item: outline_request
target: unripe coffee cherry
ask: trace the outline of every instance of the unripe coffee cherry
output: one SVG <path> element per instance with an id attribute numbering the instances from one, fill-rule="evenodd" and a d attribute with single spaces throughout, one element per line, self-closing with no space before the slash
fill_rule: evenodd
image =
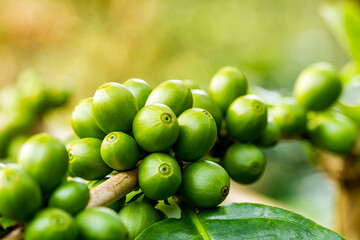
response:
<path id="1" fill-rule="evenodd" d="M 54 189 L 63 179 L 65 175 L 68 168 L 68 160 L 67 151 L 65 146 L 61 140 L 46 133 L 42 133 L 33 136 L 28 139 L 24 144 L 21 149 L 18 158 L 18 162 L 39 184 L 43 192 L 48 192 Z"/>
<path id="2" fill-rule="evenodd" d="M 188 88 L 192 90 L 196 89 L 200 89 L 200 86 L 195 82 L 191 80 L 187 79 L 186 80 L 182 80 L 182 81 Z"/>
<path id="3" fill-rule="evenodd" d="M 178 118 L 180 129 L 179 137 L 173 147 L 176 159 L 186 161 L 195 161 L 199 159 L 205 155 L 211 150 L 215 143 L 217 135 L 217 130 L 215 121 L 209 112 L 203 109 L 197 108 L 191 108 L 182 113 Z"/>
<path id="4" fill-rule="evenodd" d="M 319 111 L 323 110 L 327 108 L 334 103 L 339 96 L 342 88 L 340 79 L 337 72 L 331 64 L 327 63 L 315 63 L 304 70 L 300 75 L 296 81 L 294 88 L 294 95 L 299 105 L 308 110 Z"/>
<path id="5" fill-rule="evenodd" d="M 101 148 L 101 156 L 103 160 L 107 165 L 113 169 L 120 171 L 128 170 L 135 167 L 137 162 L 139 159 L 140 152 L 136 142 L 132 137 L 124 133 L 120 132 L 112 132 L 105 137 L 102 143 Z"/>
<path id="6" fill-rule="evenodd" d="M 264 130 L 258 137 L 254 139 L 253 144 L 254 142 L 257 146 L 266 147 L 271 147 L 275 145 L 280 139 L 281 133 L 280 129 L 276 123 L 275 124 L 273 120 L 268 120 L 266 127 Z"/>
<path id="7" fill-rule="evenodd" d="M 130 132 L 132 124 L 133 119 L 138 111 L 137 104 L 135 98 L 131 92 L 124 86 L 118 83 L 111 82 L 102 84 L 97 90 L 94 95 L 92 109 L 94 118 L 97 124 L 105 133 L 109 133 L 115 131 L 121 131 L 126 133 Z"/>
<path id="8" fill-rule="evenodd" d="M 105 163 L 101 157 L 101 153 L 100 152 L 102 141 L 98 139 L 92 138 L 84 138 L 74 142 L 69 148 L 68 152 L 69 158 L 69 172 L 74 176 L 80 177 L 89 180 L 97 180 L 103 178 L 113 170 L 107 165 Z"/>
<path id="9" fill-rule="evenodd" d="M 311 141 L 316 145 L 329 151 L 340 154 L 349 154 L 353 149 L 358 136 L 358 129 L 356 124 L 351 119 L 346 116 L 339 113 L 328 113 L 319 115 L 309 121 L 308 128 L 310 136 Z"/>
<path id="10" fill-rule="evenodd" d="M 127 240 L 129 235 L 129 234 L 119 215 L 113 210 L 105 207 L 93 207 L 95 208 L 90 208 L 83 211 L 76 216 L 76 222 L 78 226 L 80 235 L 80 239 L 85 240 L 104 239 L 112 239 Z"/>
<path id="11" fill-rule="evenodd" d="M 189 165 L 183 170 L 182 177 L 182 183 L 180 189 L 181 196 L 190 204 L 196 207 L 209 208 L 215 207 L 225 200 L 229 193 L 230 185 L 230 179 L 228 174 L 225 169 L 218 164 L 211 161 L 205 160 L 200 160 Z"/>
<path id="12" fill-rule="evenodd" d="M 42 204 L 42 196 L 40 188 L 36 181 L 20 166 L 15 164 L 9 164 L 0 168 L 0 214 L 5 217 L 15 220 L 20 221 L 28 220 L 37 210 L 39 210 Z"/>
<path id="13" fill-rule="evenodd" d="M 60 209 L 54 208 L 47 208 L 38 213 L 31 221 L 27 226 L 25 230 L 25 239 L 30 240 L 37 240 L 41 239 L 44 240 L 52 240 L 56 239 L 61 240 L 77 240 L 79 232 L 77 225 L 74 218 L 68 213 Z"/>
<path id="14" fill-rule="evenodd" d="M 136 100 L 137 104 L 139 110 L 144 107 L 146 101 L 148 97 L 152 91 L 152 89 L 148 83 L 142 79 L 132 78 L 123 83 L 123 84 L 134 96 Z"/>
<path id="15" fill-rule="evenodd" d="M 254 145 L 249 144 L 245 144 L 235 143 L 227 149 L 222 164 L 232 179 L 242 184 L 250 184 L 258 180 L 262 175 L 265 169 L 266 165 L 266 160 L 264 155 L 259 148 Z"/>
<path id="16" fill-rule="evenodd" d="M 305 110 L 300 106 L 295 103 L 291 102 L 284 102 L 275 106 L 271 109 L 270 114 L 274 121 L 279 127 L 282 134 L 286 136 L 292 136 L 303 133 L 306 129 L 307 116 Z"/>
<path id="17" fill-rule="evenodd" d="M 193 96 L 193 108 L 199 108 L 207 110 L 212 116 L 216 122 L 217 130 L 220 131 L 222 126 L 222 122 L 223 116 L 222 111 L 218 104 L 212 100 L 208 94 L 204 91 L 199 89 L 196 89 L 191 91 Z"/>
<path id="18" fill-rule="evenodd" d="M 144 158 L 139 167 L 138 177 L 139 185 L 145 195 L 149 198 L 155 200 L 163 200 L 168 198 L 172 196 L 178 189 L 181 183 L 181 171 L 180 167 L 178 163 L 175 159 L 168 155 L 164 153 L 153 153 Z"/>
<path id="19" fill-rule="evenodd" d="M 147 106 L 153 104 L 162 104 L 166 105 L 172 109 L 176 116 L 178 116 L 187 109 L 191 108 L 193 104 L 193 100 L 192 96 L 191 91 L 181 80 L 169 80 L 160 84 L 152 91 L 147 100 L 145 105 Z"/>
<path id="20" fill-rule="evenodd" d="M 160 221 L 160 217 L 158 211 L 150 204 L 146 202 L 131 202 L 124 207 L 120 210 L 119 215 L 129 232 L 129 240 L 135 239 L 144 229 L 157 222 Z M 134 213 L 137 213 L 135 218 Z"/>
<path id="21" fill-rule="evenodd" d="M 254 95 L 246 95 L 236 99 L 229 107 L 226 116 L 226 124 L 229 134 L 235 139 L 241 142 L 247 142 L 253 140 L 263 132 L 266 126 L 267 122 L 267 108 L 260 98 Z"/>
<path id="22" fill-rule="evenodd" d="M 89 189 L 86 183 L 77 181 L 69 181 L 63 183 L 56 188 L 50 196 L 48 203 L 48 207 L 59 208 L 73 215 L 77 214 L 79 212 L 85 208 L 90 198 Z"/>
<path id="23" fill-rule="evenodd" d="M 246 94 L 248 89 L 248 83 L 246 78 L 244 74 L 235 67 L 224 67 L 219 70 L 212 79 L 210 83 L 209 90 L 209 94 L 212 99 L 218 104 L 224 113 L 226 113 L 228 108 L 233 101 L 237 98 Z"/>
<path id="24" fill-rule="evenodd" d="M 154 104 L 146 106 L 139 111 L 135 118 L 133 122 L 133 133 L 137 143 L 138 143 L 141 148 L 149 152 L 156 152 L 165 150 L 169 148 L 174 144 L 178 137 L 179 133 L 179 127 L 178 120 L 175 115 L 173 111 L 167 106 L 162 104 Z"/>
<path id="25" fill-rule="evenodd" d="M 93 98 L 91 97 L 83 100 L 79 102 L 77 106 L 75 108 L 72 114 L 71 121 L 72 128 L 77 136 L 80 138 L 84 138 L 88 137 L 97 138 L 102 140 L 106 135 L 99 127 L 95 121 L 92 110 L 92 106 Z"/>

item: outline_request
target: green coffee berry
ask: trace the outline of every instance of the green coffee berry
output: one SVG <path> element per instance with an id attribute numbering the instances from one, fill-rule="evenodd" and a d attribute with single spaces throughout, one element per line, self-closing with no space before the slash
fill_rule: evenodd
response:
<path id="1" fill-rule="evenodd" d="M 281 133 L 286 136 L 292 136 L 298 134 L 302 134 L 306 130 L 306 126 L 307 118 L 306 113 L 303 108 L 298 105 L 294 103 L 288 102 L 283 102 L 278 105 L 274 106 L 271 110 L 270 114 L 273 119 L 273 121 L 277 124 L 280 129 Z"/>
<path id="2" fill-rule="evenodd" d="M 187 79 L 186 80 L 182 80 L 182 81 L 188 88 L 192 90 L 196 89 L 200 89 L 200 86 L 195 82 L 191 80 Z"/>
<path id="3" fill-rule="evenodd" d="M 88 137 L 97 138 L 102 140 L 106 135 L 99 127 L 95 121 L 93 114 L 92 107 L 93 98 L 91 97 L 83 100 L 79 102 L 79 103 L 75 108 L 72 114 L 71 121 L 72 128 L 77 136 L 80 138 L 84 138 Z"/>
<path id="4" fill-rule="evenodd" d="M 113 169 L 120 171 L 128 170 L 135 167 L 137 162 L 139 159 L 140 152 L 136 142 L 132 137 L 124 133 L 120 132 L 112 132 L 105 137 L 102 143 L 101 148 L 101 156 L 104 161 L 107 165 Z"/>
<path id="5" fill-rule="evenodd" d="M 185 201 L 192 205 L 196 207 L 209 208 L 215 207 L 225 200 L 229 193 L 230 185 L 230 179 L 228 174 L 223 167 L 218 164 L 211 161 L 205 160 L 201 160 L 196 162 L 192 163 L 185 168 L 182 173 L 182 182 L 180 188 L 180 192 Z"/>
<path id="6" fill-rule="evenodd" d="M 52 207 L 61 209 L 73 215 L 77 214 L 79 212 L 85 208 L 90 198 L 89 189 L 84 182 L 74 181 L 70 181 L 63 183 L 56 188 L 50 196 L 48 203 L 48 207 Z"/>
<path id="7" fill-rule="evenodd" d="M 179 137 L 173 147 L 173 149 L 175 156 L 178 160 L 189 161 L 195 161 L 199 159 L 208 153 L 214 145 L 216 140 L 217 134 L 217 130 L 215 121 L 209 112 L 203 109 L 197 108 L 191 108 L 182 113 L 178 118 L 180 129 Z"/>
<path id="8" fill-rule="evenodd" d="M 64 144 L 59 139 L 52 136 L 46 133 L 42 133 L 33 136 L 28 139 L 24 144 L 21 149 L 18 158 L 18 162 L 39 184 L 43 192 L 48 192 L 54 189 L 61 182 L 65 175 L 68 167 L 68 158 L 66 148 Z"/>
<path id="9" fill-rule="evenodd" d="M 148 97 L 152 91 L 152 89 L 149 84 L 145 81 L 140 79 L 134 78 L 132 78 L 123 83 L 123 84 L 134 96 L 136 100 L 137 104 L 139 110 L 145 106 L 145 103 Z"/>
<path id="10" fill-rule="evenodd" d="M 193 100 L 192 96 L 191 91 L 181 80 L 168 80 L 158 85 L 152 92 L 149 96 L 147 100 L 145 105 L 158 104 L 162 104 L 166 105 L 172 109 L 176 116 L 178 116 L 187 109 L 191 108 L 193 104 Z"/>
<path id="11" fill-rule="evenodd" d="M 80 237 L 82 240 L 107 239 L 112 239 L 127 240 L 129 235 L 128 232 L 120 217 L 114 210 L 104 207 L 93 207 L 85 210 L 79 213 L 76 217 L 76 222 L 79 229 Z"/>
<path id="12" fill-rule="evenodd" d="M 152 104 L 154 105 L 149 105 L 140 110 L 135 117 L 133 124 L 133 133 L 136 140 L 140 147 L 146 151 L 151 152 L 156 152 L 165 150 L 169 148 L 174 144 L 178 137 L 179 133 L 179 126 L 178 121 L 174 113 L 168 106 L 161 104 Z"/>
<path id="13" fill-rule="evenodd" d="M 351 119 L 346 116 L 339 113 L 324 113 L 326 114 L 321 114 L 310 120 L 308 125 L 308 129 L 311 141 L 316 145 L 329 151 L 340 154 L 349 154 L 353 149 L 357 139 L 358 135 L 358 129 L 356 124 Z"/>
<path id="14" fill-rule="evenodd" d="M 199 108 L 207 110 L 213 117 L 216 123 L 217 129 L 219 132 L 221 129 L 223 116 L 222 111 L 218 104 L 212 100 L 208 94 L 204 91 L 199 89 L 196 89 L 191 91 L 193 96 L 193 108 Z"/>
<path id="15" fill-rule="evenodd" d="M 160 221 L 160 216 L 156 209 L 150 204 L 146 202 L 131 202 L 120 210 L 119 215 L 129 232 L 129 240 L 135 239 L 144 229 L 157 222 Z M 134 217 L 134 213 L 136 213 L 136 217 Z"/>
<path id="16" fill-rule="evenodd" d="M 323 110 L 327 108 L 334 103 L 339 96 L 341 92 L 341 81 L 336 71 L 332 65 L 328 63 L 316 63 L 306 68 L 302 73 L 301 73 L 296 81 L 294 88 L 294 95 L 299 105 L 308 110 L 319 111 Z"/>
<path id="17" fill-rule="evenodd" d="M 241 142 L 247 142 L 253 140 L 263 132 L 267 124 L 267 108 L 260 98 L 254 95 L 246 95 L 236 99 L 229 107 L 226 116 L 226 123 L 228 134 L 237 140 Z"/>
<path id="18" fill-rule="evenodd" d="M 70 146 L 68 151 L 69 159 L 69 172 L 74 176 L 80 177 L 89 180 L 97 180 L 103 178 L 108 174 L 112 172 L 112 169 L 107 165 L 105 163 L 101 157 L 101 153 L 100 152 L 102 141 L 98 139 L 92 138 L 84 138 L 76 141 Z"/>
<path id="19" fill-rule="evenodd" d="M 78 240 L 78 228 L 75 221 L 71 215 L 64 211 L 60 209 L 54 208 L 49 208 L 43 210 L 36 215 L 27 226 L 25 230 L 25 239 L 30 240 L 40 240 L 38 239 L 47 240 Z"/>
<path id="20" fill-rule="evenodd" d="M 258 180 L 262 175 L 265 169 L 266 165 L 266 159 L 264 155 L 261 150 L 257 147 L 253 145 L 249 144 L 245 144 L 235 143 L 227 149 L 223 160 L 222 165 L 228 173 L 232 179 L 242 184 L 250 184 Z"/>
<path id="21" fill-rule="evenodd" d="M 280 139 L 281 133 L 280 129 L 276 123 L 275 124 L 273 120 L 269 120 L 263 132 L 256 138 L 253 141 L 256 145 L 264 147 L 271 147 L 275 145 Z"/>
<path id="22" fill-rule="evenodd" d="M 21 166 L 14 164 L 9 164 L 0 168 L 0 215 L 14 220 L 23 221 L 28 219 L 39 210 L 42 204 L 42 196 L 40 188 L 38 184 Z"/>
<path id="23" fill-rule="evenodd" d="M 180 167 L 178 163 L 175 159 L 168 155 L 164 153 L 153 153 L 144 158 L 142 162 L 139 167 L 138 177 L 139 185 L 145 195 L 149 198 L 155 200 L 163 200 L 168 198 L 172 196 L 178 189 L 180 185 L 181 181 L 181 171 Z"/>
<path id="24" fill-rule="evenodd" d="M 131 92 L 124 86 L 118 83 L 111 82 L 102 84 L 97 90 L 94 95 L 92 109 L 94 118 L 97 124 L 105 133 L 109 133 L 115 131 L 130 132 L 133 119 L 137 112 L 137 104 L 135 98 Z"/>
<path id="25" fill-rule="evenodd" d="M 241 96 L 246 94 L 248 89 L 248 83 L 246 78 L 244 74 L 236 68 L 228 66 L 220 69 L 215 75 L 212 79 L 209 88 L 209 94 L 213 101 L 217 103 L 220 107 L 225 114 L 228 108 L 233 101 L 237 98 Z"/>

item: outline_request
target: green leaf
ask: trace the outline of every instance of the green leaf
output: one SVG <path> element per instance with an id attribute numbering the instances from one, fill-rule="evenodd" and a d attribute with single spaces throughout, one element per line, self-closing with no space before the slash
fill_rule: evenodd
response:
<path id="1" fill-rule="evenodd" d="M 16 221 L 0 216 L 0 226 L 5 229 L 7 229 L 7 228 L 15 226 L 17 223 Z"/>
<path id="2" fill-rule="evenodd" d="M 260 204 L 246 203 L 233 203 L 228 205 L 224 205 L 217 208 L 203 211 L 196 215 L 191 209 L 187 208 L 183 209 L 183 217 L 179 219 L 168 219 L 154 224 L 146 229 L 139 235 L 137 239 L 195 239 L 219 239 L 223 240 L 230 239 L 310 239 L 322 240 L 345 239 L 336 233 L 319 225 L 308 219 L 300 215 L 284 209 Z"/>
<path id="3" fill-rule="evenodd" d="M 321 10 L 321 14 L 329 26 L 332 32 L 337 39 L 341 46 L 351 55 L 355 61 L 360 61 L 360 7 L 359 3 L 351 0 L 345 0 L 347 1 L 333 2 L 324 4 Z"/>

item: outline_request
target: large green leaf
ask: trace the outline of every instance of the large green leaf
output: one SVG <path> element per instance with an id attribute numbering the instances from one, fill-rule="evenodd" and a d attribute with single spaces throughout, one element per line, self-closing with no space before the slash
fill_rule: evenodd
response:
<path id="1" fill-rule="evenodd" d="M 353 0 L 346 0 L 344 1 L 340 1 L 328 3 L 323 6 L 321 10 L 321 14 L 327 23 L 340 44 L 356 61 L 360 61 L 360 3 Z"/>
<path id="2" fill-rule="evenodd" d="M 234 203 L 222 206 L 214 209 L 202 211 L 198 215 L 188 208 L 183 209 L 183 217 L 179 219 L 168 219 L 157 223 L 147 228 L 139 235 L 137 239 L 200 239 L 219 239 L 223 240 L 228 239 L 310 239 L 322 240 L 343 239 L 340 235 L 315 223 L 312 221 L 300 215 L 284 209 L 260 204 L 244 203 Z"/>

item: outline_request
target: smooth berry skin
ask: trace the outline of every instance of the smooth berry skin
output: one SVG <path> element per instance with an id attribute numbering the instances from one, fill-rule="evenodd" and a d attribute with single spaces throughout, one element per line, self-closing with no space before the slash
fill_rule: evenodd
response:
<path id="1" fill-rule="evenodd" d="M 226 125 L 229 135 L 235 139 L 241 142 L 247 142 L 251 141 L 261 134 L 264 130 L 267 124 L 267 108 L 260 98 L 254 95 L 246 95 L 238 98 L 232 103 L 228 109 L 226 116 Z"/>
<path id="2" fill-rule="evenodd" d="M 221 109 L 218 104 L 211 99 L 209 95 L 209 94 L 204 91 L 199 89 L 196 89 L 191 91 L 193 96 L 193 108 L 199 108 L 207 110 L 213 117 L 216 123 L 217 129 L 219 131 L 220 131 L 222 126 L 223 114 Z"/>
<path id="3" fill-rule="evenodd" d="M 5 217 L 11 219 L 15 220 L 20 221 L 28 220 L 30 218 L 39 210 L 42 205 L 42 195 L 40 187 L 36 181 L 32 178 L 30 174 L 25 171 L 22 167 L 16 164 L 8 164 L 1 168 L 0 169 L 0 214 Z"/>
<path id="4" fill-rule="evenodd" d="M 152 89 L 149 84 L 145 81 L 141 79 L 133 78 L 132 78 L 123 83 L 123 84 L 134 96 L 136 100 L 137 104 L 137 106 L 139 110 L 145 106 L 146 101 L 148 97 L 152 91 Z"/>
<path id="5" fill-rule="evenodd" d="M 40 239 L 45 240 L 74 240 L 78 239 L 79 231 L 74 218 L 68 213 L 60 209 L 54 208 L 46 208 L 38 213 L 31 221 L 25 229 L 25 239 L 30 240 L 36 240 Z"/>
<path id="6" fill-rule="evenodd" d="M 167 154 L 163 153 L 153 153 L 144 158 L 139 167 L 138 177 L 139 185 L 145 195 L 149 198 L 153 200 L 163 200 L 168 198 L 175 194 L 179 187 L 181 183 L 181 170 L 179 165 L 177 161 L 172 157 Z"/>
<path id="7" fill-rule="evenodd" d="M 89 188 L 86 183 L 72 180 L 72 181 L 65 182 L 58 186 L 52 193 L 48 201 L 48 207 L 52 207 L 61 209 L 67 212 L 72 215 L 74 215 L 78 213 L 85 208 L 90 198 Z"/>
<path id="8" fill-rule="evenodd" d="M 187 80 L 182 80 L 182 81 L 188 88 L 192 90 L 199 89 L 200 89 L 200 87 L 197 83 L 192 80 L 186 79 Z"/>
<path id="9" fill-rule="evenodd" d="M 193 98 L 190 89 L 180 80 L 168 80 L 163 82 L 153 89 L 146 102 L 146 106 L 153 104 L 162 104 L 166 105 L 172 109 L 176 116 L 179 116 L 183 112 L 188 109 L 192 107 L 193 103 Z"/>
<path id="10" fill-rule="evenodd" d="M 192 163 L 185 168 L 182 173 L 182 181 L 180 189 L 180 193 L 182 198 L 189 204 L 196 207 L 205 208 L 211 208 L 215 207 L 224 201 L 229 193 L 230 185 L 230 178 L 228 174 L 224 168 L 218 164 L 208 160 L 201 160 L 196 162 Z"/>
<path id="11" fill-rule="evenodd" d="M 68 168 L 68 159 L 67 152 L 66 148 L 64 144 L 61 140 L 46 133 L 41 133 L 33 136 L 28 139 L 21 148 L 18 158 L 18 162 L 39 184 L 43 192 L 49 192 L 59 185 L 65 176 Z"/>
<path id="12" fill-rule="evenodd" d="M 93 114 L 92 108 L 93 98 L 91 97 L 80 101 L 73 111 L 72 113 L 71 122 L 72 128 L 76 135 L 80 138 L 84 138 L 88 137 L 97 138 L 101 140 L 107 135 L 100 129 L 95 120 Z"/>
<path id="13" fill-rule="evenodd" d="M 101 145 L 101 156 L 105 163 L 110 167 L 115 170 L 122 171 L 128 170 L 134 168 L 139 159 L 140 152 L 137 144 L 135 140 L 130 136 L 124 133 L 120 132 L 112 132 L 105 137 Z"/>
<path id="14" fill-rule="evenodd" d="M 237 98 L 246 94 L 248 90 L 248 83 L 246 78 L 244 74 L 236 68 L 228 66 L 220 69 L 213 77 L 210 83 L 209 90 L 209 94 L 212 100 L 218 104 L 222 110 L 224 114 L 226 113 L 228 108 L 233 101 Z"/>
<path id="15" fill-rule="evenodd" d="M 244 184 L 250 184 L 256 182 L 262 175 L 265 169 L 266 165 L 266 159 L 264 155 L 260 149 L 256 145 L 247 144 L 235 143 L 227 149 L 223 160 L 222 165 L 228 173 L 230 177 L 239 183 Z"/>
<path id="16" fill-rule="evenodd" d="M 157 152 L 166 150 L 170 148 L 176 141 L 179 135 L 179 125 L 178 120 L 171 108 L 163 104 L 154 104 L 146 106 L 139 111 L 135 117 L 133 123 L 133 130 L 134 138 L 141 148 L 148 152 Z"/>
<path id="17" fill-rule="evenodd" d="M 308 111 L 319 111 L 327 109 L 329 107 L 336 101 L 340 94 L 342 89 L 342 86 L 340 78 L 336 70 L 331 64 L 323 62 L 319 62 L 309 66 L 301 73 L 296 81 L 294 88 L 294 95 L 299 105 Z"/>
<path id="18" fill-rule="evenodd" d="M 180 115 L 178 119 L 180 128 L 179 136 L 176 142 L 172 148 L 175 154 L 176 159 L 190 162 L 195 161 L 206 155 L 210 151 L 214 145 L 216 141 L 217 134 L 217 130 L 215 121 L 212 116 L 209 112 L 203 109 L 197 108 L 192 108 L 187 110 Z"/>
<path id="19" fill-rule="evenodd" d="M 69 171 L 73 176 L 80 177 L 86 180 L 98 180 L 103 178 L 107 175 L 113 171 L 103 160 L 101 156 L 101 147 L 102 141 L 98 139 L 94 138 L 84 138 L 76 141 L 72 143 L 68 150 L 69 160 Z"/>
<path id="20" fill-rule="evenodd" d="M 358 128 L 355 122 L 345 115 L 338 113 L 325 113 L 323 114 L 319 114 L 309 121 L 308 126 L 308 131 L 311 141 L 317 146 L 326 150 L 339 154 L 350 154 L 354 148 L 358 135 Z"/>
<path id="21" fill-rule="evenodd" d="M 306 131 L 307 115 L 305 110 L 300 106 L 295 103 L 291 102 L 283 102 L 274 106 L 271 110 L 270 114 L 274 121 L 280 129 L 281 134 L 284 136 L 292 136 L 301 134 Z"/>
<path id="22" fill-rule="evenodd" d="M 136 100 L 133 94 L 123 85 L 118 83 L 111 82 L 109 83 L 105 83 L 98 87 L 93 98 L 93 102 L 92 106 L 93 114 L 95 120 L 97 124 L 103 132 L 108 133 L 115 131 L 121 131 L 127 133 L 131 131 L 132 122 L 138 110 Z"/>
<path id="23" fill-rule="evenodd" d="M 146 202 L 131 202 L 124 207 L 119 211 L 119 215 L 129 232 L 129 240 L 135 239 L 144 229 L 157 222 L 161 220 L 158 211 L 150 203 Z M 134 213 L 136 213 L 136 217 L 134 217 Z"/>
<path id="24" fill-rule="evenodd" d="M 257 146 L 266 147 L 271 147 L 277 144 L 280 139 L 281 135 L 281 132 L 279 127 L 273 120 L 269 120 L 264 130 L 258 137 L 254 139 L 253 143 L 257 145 Z"/>
<path id="25" fill-rule="evenodd" d="M 76 222 L 78 226 L 81 240 L 110 239 L 127 240 L 129 235 L 127 230 L 120 217 L 115 211 L 109 208 L 105 207 L 94 207 L 85 210 L 79 213 L 76 217 Z"/>

